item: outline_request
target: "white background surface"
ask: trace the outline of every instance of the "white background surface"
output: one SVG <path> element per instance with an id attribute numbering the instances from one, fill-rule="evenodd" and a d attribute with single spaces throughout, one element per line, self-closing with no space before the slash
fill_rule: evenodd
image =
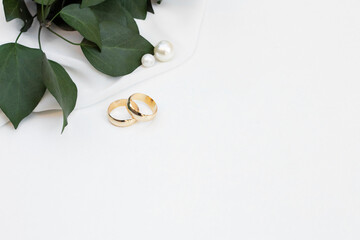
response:
<path id="1" fill-rule="evenodd" d="M 299 1 L 277 0 L 245 0 L 223 1 L 209 0 L 197 52 L 186 64 L 151 80 L 132 87 L 94 106 L 74 112 L 70 118 L 70 124 L 63 135 L 59 134 L 62 120 L 59 112 L 35 114 L 25 120 L 16 132 L 9 124 L 0 129 L 0 239 L 13 240 L 93 240 L 138 239 L 175 240 L 302 239 L 360 239 L 360 71 L 360 2 L 356 0 L 307 0 Z M 153 97 L 159 105 L 159 114 L 153 122 L 137 124 L 129 128 L 119 129 L 109 124 L 106 117 L 106 108 L 111 101 L 129 96 L 133 92 L 144 92 Z"/>

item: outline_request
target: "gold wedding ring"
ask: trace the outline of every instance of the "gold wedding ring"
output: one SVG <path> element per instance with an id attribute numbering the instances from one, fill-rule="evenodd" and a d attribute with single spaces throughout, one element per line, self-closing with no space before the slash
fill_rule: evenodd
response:
<path id="1" fill-rule="evenodd" d="M 157 105 L 153 99 L 148 96 L 144 94 L 139 93 L 135 93 L 128 98 L 127 103 L 127 108 L 129 112 L 135 120 L 142 122 L 151 120 L 156 116 L 157 112 Z M 134 104 L 134 100 L 142 101 L 143 102 L 148 105 L 152 112 L 152 114 L 148 115 L 144 114 L 140 112 L 138 107 Z"/>
<path id="2" fill-rule="evenodd" d="M 121 127 L 127 127 L 133 125 L 136 121 L 136 119 L 132 117 L 133 118 L 121 120 L 123 119 L 117 119 L 111 116 L 111 113 L 115 108 L 123 106 L 126 107 L 127 105 L 127 99 L 122 99 L 112 102 L 108 108 L 108 118 L 111 123 L 116 126 Z M 135 102 L 131 102 L 131 106 L 132 105 L 134 110 L 137 111 L 139 111 L 139 107 L 138 106 Z"/>

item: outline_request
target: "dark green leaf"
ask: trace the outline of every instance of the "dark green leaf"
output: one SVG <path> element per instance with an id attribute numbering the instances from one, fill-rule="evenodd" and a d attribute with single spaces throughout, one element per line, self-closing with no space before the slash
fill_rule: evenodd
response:
<path id="1" fill-rule="evenodd" d="M 75 29 L 70 26 L 59 16 L 56 15 L 66 6 L 75 3 L 81 3 L 81 0 L 57 0 L 48 8 L 46 8 L 44 9 L 49 11 L 48 15 L 46 14 L 45 13 L 45 18 L 48 20 L 53 20 L 52 24 L 53 23 L 57 25 L 60 28 L 67 31 L 75 31 Z M 41 5 L 39 4 L 37 4 L 38 8 L 38 18 L 41 19 Z M 56 17 L 55 18 L 55 19 L 52 18 Z"/>
<path id="2" fill-rule="evenodd" d="M 140 19 L 144 19 L 146 18 L 148 5 L 147 4 L 147 0 L 116 0 L 118 1 L 122 4 L 125 9 L 130 12 L 131 15 L 135 18 Z"/>
<path id="3" fill-rule="evenodd" d="M 101 41 L 99 25 L 98 21 L 93 11 L 89 8 L 80 8 L 80 4 L 71 4 L 62 9 L 60 14 L 63 20 L 68 24 L 75 29 L 81 34 L 88 40 L 93 42 L 97 44 L 97 46 L 101 49 L 102 45 Z"/>
<path id="4" fill-rule="evenodd" d="M 22 32 L 26 32 L 31 26 L 33 21 L 33 18 L 30 13 L 24 1 L 25 0 L 3 0 L 4 12 L 5 12 L 6 20 L 9 21 L 18 18 L 24 21 L 24 25 L 21 29 Z"/>
<path id="5" fill-rule="evenodd" d="M 70 26 L 59 16 L 55 17 L 61 10 L 64 6 L 63 4 L 67 3 L 67 1 L 56 1 L 51 6 L 49 14 L 47 17 L 48 20 L 50 20 L 54 18 L 53 23 L 57 25 L 60 28 L 67 31 L 75 31 L 75 29 Z M 38 14 L 39 16 L 39 12 L 38 10 Z M 40 9 L 41 11 L 41 8 Z"/>
<path id="6" fill-rule="evenodd" d="M 38 49 L 32 49 L 18 44 L 10 43 L 8 44 L 0 45 L 0 107 L 5 114 L 16 128 L 17 128 L 19 124 L 25 117 L 29 115 L 38 104 L 44 94 L 46 88 L 42 80 L 41 68 L 43 56 L 43 52 Z"/>
<path id="7" fill-rule="evenodd" d="M 137 33 L 139 32 L 137 25 L 135 21 L 131 15 L 127 12 L 118 0 L 107 0 L 107 1 L 91 8 L 95 14 L 98 19 L 99 22 L 111 22 L 115 24 L 119 24 L 120 27 L 125 27 L 130 29 Z M 113 31 L 117 30 L 118 27 L 114 26 L 114 27 Z"/>
<path id="8" fill-rule="evenodd" d="M 50 12 L 51 7 L 44 7 L 44 6 L 40 4 L 36 4 L 37 6 L 37 18 L 39 21 L 40 22 L 44 22 L 44 21 L 48 16 Z M 41 11 L 45 10 L 44 11 L 44 12 Z"/>
<path id="9" fill-rule="evenodd" d="M 82 0 L 81 6 L 82 8 L 84 7 L 88 7 L 92 6 L 97 5 L 105 1 L 106 0 Z"/>
<path id="10" fill-rule="evenodd" d="M 73 110 L 75 108 L 77 96 L 77 88 L 71 78 L 67 73 L 63 67 L 57 63 L 53 61 L 49 61 L 44 54 L 43 66 L 42 70 L 44 83 L 48 90 L 55 98 L 61 107 L 63 111 L 63 125 L 62 132 L 68 123 L 67 118 Z"/>
<path id="11" fill-rule="evenodd" d="M 116 24 L 109 22 L 104 22 L 100 24 L 103 47 L 101 52 L 99 52 L 95 45 L 85 40 L 83 41 L 82 50 L 84 54 L 89 61 L 95 68 L 104 73 L 111 76 L 122 76 L 130 73 L 136 69 L 141 63 L 142 56 L 147 53 L 153 53 L 154 47 L 145 39 L 138 34 L 125 27 L 120 27 Z M 116 25 L 116 31 L 113 30 Z"/>
<path id="12" fill-rule="evenodd" d="M 147 0 L 147 11 L 154 14 L 154 11 L 152 5 L 152 1 L 151 0 Z"/>

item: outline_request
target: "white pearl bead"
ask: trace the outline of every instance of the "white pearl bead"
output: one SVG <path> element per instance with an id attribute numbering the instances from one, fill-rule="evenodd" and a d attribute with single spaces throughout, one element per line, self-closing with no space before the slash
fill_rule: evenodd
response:
<path id="1" fill-rule="evenodd" d="M 173 46 L 170 42 L 166 41 L 162 41 L 154 48 L 154 52 L 155 58 L 159 61 L 164 62 L 168 61 L 172 59 L 174 55 L 174 50 Z"/>
<path id="2" fill-rule="evenodd" d="M 150 67 L 154 66 L 155 62 L 155 57 L 153 55 L 149 54 L 145 54 L 142 58 L 141 61 L 143 66 L 146 67 Z"/>

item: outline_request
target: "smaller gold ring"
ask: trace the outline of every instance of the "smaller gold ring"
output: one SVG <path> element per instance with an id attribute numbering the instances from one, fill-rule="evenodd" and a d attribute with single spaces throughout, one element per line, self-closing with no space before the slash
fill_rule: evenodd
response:
<path id="1" fill-rule="evenodd" d="M 135 93 L 128 98 L 127 104 L 127 108 L 129 112 L 133 117 L 135 119 L 142 122 L 151 120 L 156 116 L 157 112 L 157 105 L 153 99 L 148 96 L 144 94 L 139 93 Z M 136 105 L 133 105 L 134 100 L 138 100 L 143 102 L 148 105 L 152 112 L 152 114 L 148 115 L 139 112 L 139 109 L 136 109 Z"/>
<path id="2" fill-rule="evenodd" d="M 127 127 L 133 125 L 136 121 L 136 119 L 132 117 L 133 118 L 121 120 L 123 119 L 117 119 L 111 116 L 111 113 L 115 108 L 123 106 L 126 107 L 127 105 L 127 99 L 122 99 L 115 101 L 109 105 L 108 110 L 108 118 L 111 123 L 115 126 L 122 127 Z M 139 111 L 139 109 L 138 105 L 134 102 L 132 102 L 133 105 L 135 110 Z"/>

